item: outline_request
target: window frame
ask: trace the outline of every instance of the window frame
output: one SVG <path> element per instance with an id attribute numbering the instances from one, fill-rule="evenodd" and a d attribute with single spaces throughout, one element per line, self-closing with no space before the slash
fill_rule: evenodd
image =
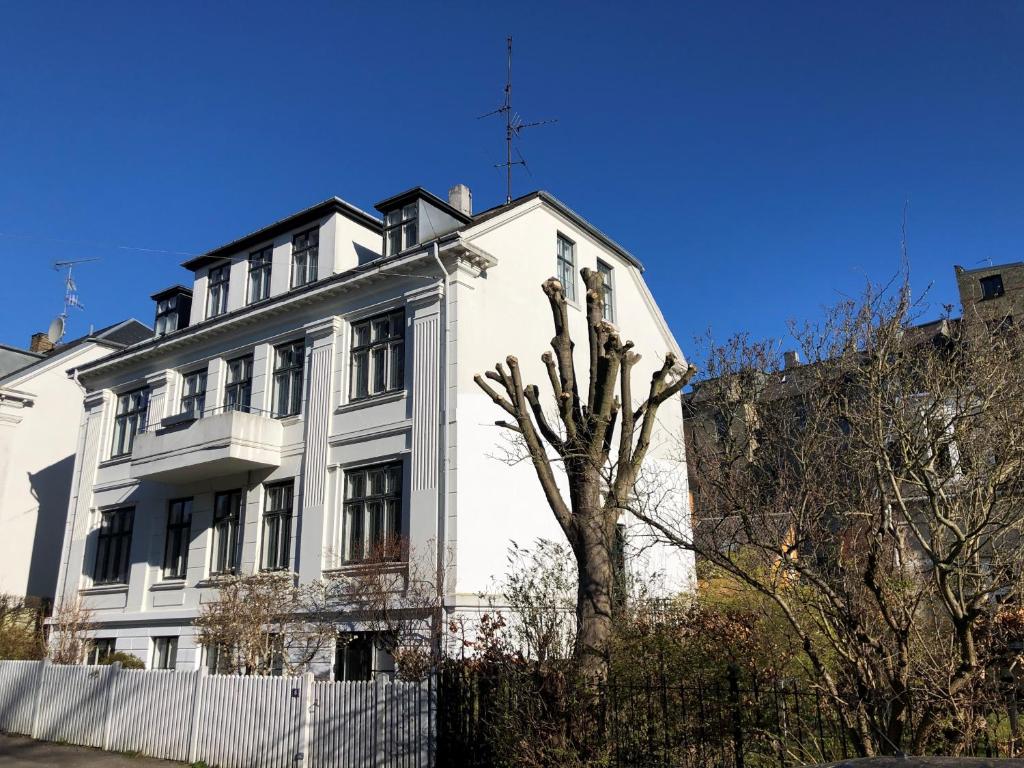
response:
<path id="1" fill-rule="evenodd" d="M 981 300 L 985 301 L 995 299 L 1005 295 L 1005 287 L 1001 273 L 997 273 L 979 278 L 979 282 L 981 291 Z M 989 291 L 988 286 L 992 286 L 994 290 Z"/>
<path id="2" fill-rule="evenodd" d="M 211 557 L 210 574 L 216 576 L 233 575 L 239 573 L 240 567 L 239 546 L 239 534 L 241 527 L 245 502 L 245 492 L 240 488 L 215 493 L 211 531 Z M 227 499 L 225 512 L 221 504 L 221 499 Z M 237 498 L 237 504 L 232 505 L 232 500 Z"/>
<path id="3" fill-rule="evenodd" d="M 405 390 L 405 340 L 406 326 L 405 307 L 397 309 L 367 317 L 351 322 L 351 344 L 349 352 L 349 402 L 364 401 Z M 374 362 L 376 353 L 380 353 L 378 364 L 384 364 L 383 377 L 384 387 L 378 391 L 371 391 L 371 386 L 376 383 L 377 369 Z M 382 338 L 373 339 L 375 330 L 382 321 L 387 321 L 388 335 Z M 366 329 L 365 342 L 359 341 L 362 329 Z M 396 364 L 400 369 L 396 377 Z M 359 389 L 365 383 L 365 390 Z M 393 332 L 397 326 L 398 333 Z"/>
<path id="4" fill-rule="evenodd" d="M 374 561 L 375 554 L 380 554 L 380 562 L 400 562 L 402 557 L 401 543 L 404 503 L 404 463 L 400 459 L 355 467 L 345 470 L 342 505 L 343 523 L 343 562 L 348 565 Z M 371 484 L 372 474 L 381 473 L 382 488 L 380 492 L 373 491 Z M 394 479 L 389 489 L 389 478 Z"/>
<path id="5" fill-rule="evenodd" d="M 176 294 L 165 297 L 157 301 L 154 328 L 154 333 L 155 337 L 162 337 L 177 330 L 179 322 L 178 300 L 179 296 Z M 165 321 L 163 329 L 161 327 L 161 321 Z M 169 325 L 173 325 L 173 327 L 166 327 Z M 173 323 L 169 322 L 173 319 Z"/>
<path id="6" fill-rule="evenodd" d="M 204 367 L 182 374 L 182 386 L 180 402 L 180 415 L 189 415 L 195 419 L 201 418 L 205 410 L 205 404 L 208 380 L 208 369 Z M 201 385 L 201 389 L 197 388 L 189 392 L 190 384 L 193 380 Z"/>
<path id="7" fill-rule="evenodd" d="M 345 682 L 372 681 L 375 676 L 375 641 L 372 633 L 364 632 L 350 632 L 348 633 L 339 633 L 335 643 L 335 656 L 333 676 L 335 682 Z M 353 647 L 366 655 L 365 663 L 360 661 L 356 669 L 352 669 L 354 665 L 349 663 L 354 660 L 350 658 Z M 342 638 L 347 635 L 351 638 L 342 643 Z M 365 676 L 356 673 L 363 673 L 365 669 Z"/>
<path id="8" fill-rule="evenodd" d="M 127 585 L 130 579 L 131 559 L 131 551 L 134 517 L 134 506 L 100 510 L 100 522 L 97 528 L 97 539 L 92 574 L 92 584 L 97 585 Z"/>
<path id="9" fill-rule="evenodd" d="M 292 479 L 264 485 L 264 507 L 262 519 L 262 532 L 260 570 L 266 572 L 289 570 L 291 562 L 291 525 L 293 517 L 295 481 Z M 274 493 L 282 492 L 281 499 L 284 503 L 277 507 Z M 273 499 L 275 506 L 270 508 Z"/>
<path id="10" fill-rule="evenodd" d="M 152 638 L 153 642 L 153 648 L 150 668 L 154 670 L 175 670 L 176 666 L 179 636 L 157 636 Z"/>
<path id="11" fill-rule="evenodd" d="M 247 304 L 252 305 L 269 299 L 271 294 L 271 285 L 273 254 L 274 247 L 272 244 L 249 253 L 248 264 Z"/>
<path id="12" fill-rule="evenodd" d="M 89 642 L 89 647 L 85 655 L 83 663 L 86 665 L 98 665 L 102 659 L 116 652 L 116 637 L 107 637 L 105 638 L 91 638 Z M 101 643 L 105 652 L 100 652 Z"/>
<path id="13" fill-rule="evenodd" d="M 419 244 L 419 204 L 414 201 L 386 212 L 384 216 L 384 227 L 383 232 L 385 253 L 386 257 L 393 256 Z"/>
<path id="14" fill-rule="evenodd" d="M 248 354 L 226 361 L 225 368 L 224 411 L 234 411 L 251 412 L 252 387 L 254 367 L 254 354 Z M 247 376 L 232 381 L 232 367 L 237 364 L 241 364 L 243 372 L 247 372 Z M 245 403 L 240 404 L 243 392 Z M 233 394 L 236 400 L 230 403 Z"/>
<path id="15" fill-rule="evenodd" d="M 133 449 L 135 436 L 145 431 L 147 427 L 150 389 L 147 385 L 119 394 L 115 403 L 113 436 L 111 450 L 111 457 L 116 458 L 130 455 Z M 138 396 L 138 401 L 133 403 L 132 398 Z M 122 413 L 122 403 L 127 405 Z"/>
<path id="16" fill-rule="evenodd" d="M 319 225 L 293 235 L 292 240 L 290 287 L 294 289 L 316 282 L 318 278 Z M 305 238 L 303 246 L 298 244 Z M 300 275 L 300 268 L 302 280 L 296 280 Z M 298 264 L 301 258 L 302 265 Z"/>
<path id="17" fill-rule="evenodd" d="M 193 501 L 192 496 L 173 499 L 168 502 L 164 547 L 164 554 L 161 572 L 162 579 L 166 581 L 184 580 L 187 576 L 189 547 L 191 542 L 191 529 Z M 180 513 L 177 519 L 173 516 L 177 509 Z"/>
<path id="18" fill-rule="evenodd" d="M 207 276 L 207 320 L 226 314 L 228 310 L 228 299 L 231 264 L 227 263 L 209 269 Z"/>
<path id="19" fill-rule="evenodd" d="M 556 242 L 556 277 L 561 282 L 566 299 L 573 303 L 577 303 L 576 278 L 576 242 L 558 231 Z M 563 254 L 563 245 L 568 246 L 568 260 Z"/>
<path id="20" fill-rule="evenodd" d="M 304 338 L 273 346 L 274 354 L 272 377 L 272 410 L 271 414 L 273 418 L 285 418 L 298 415 L 302 412 L 303 393 L 305 374 L 306 341 Z M 281 399 L 281 388 L 283 383 L 287 383 L 288 409 L 283 411 L 279 407 Z M 281 361 L 280 354 L 287 349 L 290 355 L 294 355 L 299 350 L 299 362 L 292 357 L 287 365 L 279 366 Z"/>
<path id="21" fill-rule="evenodd" d="M 603 294 L 604 306 L 603 319 L 610 323 L 615 323 L 615 288 L 614 267 L 599 258 L 597 261 L 597 272 L 602 275 L 603 281 L 603 285 L 602 290 Z"/>

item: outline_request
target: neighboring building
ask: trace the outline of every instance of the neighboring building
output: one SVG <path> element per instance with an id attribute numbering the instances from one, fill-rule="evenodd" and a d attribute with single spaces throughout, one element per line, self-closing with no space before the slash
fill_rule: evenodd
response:
<path id="1" fill-rule="evenodd" d="M 82 417 L 82 387 L 67 374 L 70 368 L 89 363 L 152 335 L 152 329 L 134 320 L 127 320 L 56 347 L 42 334 L 34 334 L 30 351 L 3 348 L 3 360 L 20 359 L 21 365 L 7 369 L 0 379 L 0 531 L 0 592 L 48 601 L 55 595 L 63 530 L 67 514 L 72 472 Z"/>
<path id="2" fill-rule="evenodd" d="M 444 599 L 446 612 L 474 611 L 503 572 L 510 543 L 562 538 L 530 467 L 499 462 L 504 442 L 494 422 L 501 415 L 471 379 L 511 353 L 519 356 L 525 375 L 545 387 L 546 372 L 540 359 L 554 331 L 541 284 L 554 273 L 566 281 L 576 338 L 586 337 L 580 268 L 602 269 L 608 276 L 609 313 L 643 354 L 636 381 L 646 381 L 667 352 L 680 352 L 642 278 L 642 267 L 634 257 L 552 196 L 539 191 L 473 216 L 468 188 L 458 185 L 445 201 L 418 187 L 377 204 L 383 221 L 335 197 L 184 263 L 194 276 L 192 292 L 181 286 L 153 295 L 158 302 L 157 336 L 77 369 L 87 391 L 74 495 L 64 544 L 60 593 L 81 598 L 95 611 L 97 645 L 137 654 L 150 666 L 216 664 L 198 648 L 192 623 L 203 603 L 215 599 L 218 574 L 280 570 L 306 581 L 359 566 L 371 548 L 391 532 L 404 538 L 410 550 L 445 566 Z M 392 662 L 368 643 L 352 642 L 314 669 L 320 676 L 387 670 Z M 677 458 L 682 436 L 680 409 L 666 405 L 654 455 L 686 482 Z M 691 583 L 691 562 L 667 558 L 642 565 L 662 568 L 675 586 Z M 339 632 L 365 629 L 355 617 L 342 617 Z"/>

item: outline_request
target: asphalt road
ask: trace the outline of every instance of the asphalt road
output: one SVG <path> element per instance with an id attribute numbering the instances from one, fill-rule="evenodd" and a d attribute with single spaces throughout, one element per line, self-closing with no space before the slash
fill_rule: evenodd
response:
<path id="1" fill-rule="evenodd" d="M 38 768 L 42 766 L 61 766 L 69 768 L 180 768 L 186 764 L 148 758 L 134 757 L 106 752 L 100 750 L 35 741 L 27 737 L 8 735 L 0 735 L 0 767 L 5 768 Z"/>

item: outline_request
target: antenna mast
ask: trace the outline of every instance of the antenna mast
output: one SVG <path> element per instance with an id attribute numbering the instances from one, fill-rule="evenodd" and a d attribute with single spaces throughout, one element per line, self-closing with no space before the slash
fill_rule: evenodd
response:
<path id="1" fill-rule="evenodd" d="M 97 261 L 100 260 L 97 258 L 84 259 L 69 261 L 60 261 L 54 262 L 53 267 L 55 271 L 67 270 L 65 281 L 65 293 L 64 297 L 63 310 L 59 317 L 61 321 L 61 335 L 63 334 L 64 326 L 70 308 L 85 309 L 84 305 L 80 301 L 78 297 L 77 287 L 72 276 L 73 267 L 78 264 Z M 52 338 L 51 341 L 57 341 Z"/>
<path id="2" fill-rule="evenodd" d="M 504 101 L 502 107 L 479 117 L 481 118 L 503 113 L 506 123 L 506 159 L 504 163 L 495 164 L 494 168 L 504 168 L 506 172 L 506 203 L 510 203 L 512 199 L 512 168 L 516 165 L 521 165 L 530 173 L 526 160 L 513 144 L 513 140 L 519 137 L 523 129 L 527 128 L 556 123 L 558 119 L 550 119 L 527 123 L 512 109 L 512 36 L 506 38 L 507 48 L 507 74 L 504 92 Z M 519 160 L 513 160 L 513 149 Z"/>

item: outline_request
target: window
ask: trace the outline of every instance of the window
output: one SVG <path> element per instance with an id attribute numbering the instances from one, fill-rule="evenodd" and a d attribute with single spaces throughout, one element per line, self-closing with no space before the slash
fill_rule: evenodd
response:
<path id="1" fill-rule="evenodd" d="M 575 248 L 574 243 L 563 236 L 559 235 L 557 239 L 557 279 L 561 282 L 566 298 L 571 301 L 576 301 L 575 266 Z"/>
<path id="2" fill-rule="evenodd" d="M 230 265 L 225 265 L 210 269 L 208 276 L 208 294 L 207 315 L 208 319 L 226 313 L 228 305 L 228 289 Z"/>
<path id="3" fill-rule="evenodd" d="M 291 287 L 295 288 L 316 281 L 317 277 L 318 247 L 318 227 L 294 236 L 292 246 L 292 276 Z"/>
<path id="4" fill-rule="evenodd" d="M 266 487 L 266 501 L 264 513 L 263 548 L 263 570 L 283 570 L 288 568 L 290 559 L 290 532 L 292 512 L 293 481 L 286 482 Z"/>
<path id="5" fill-rule="evenodd" d="M 163 579 L 184 579 L 186 575 L 192 512 L 192 498 L 171 501 L 169 505 L 163 567 Z"/>
<path id="6" fill-rule="evenodd" d="M 301 409 L 305 347 L 305 341 L 297 341 L 275 347 L 274 380 L 274 393 L 273 416 L 277 418 L 298 414 Z"/>
<path id="7" fill-rule="evenodd" d="M 612 267 L 599 260 L 597 263 L 597 271 L 602 276 L 603 282 L 603 298 L 604 302 L 603 313 L 603 318 L 609 322 L 614 322 L 614 291 L 613 272 Z"/>
<path id="8" fill-rule="evenodd" d="M 991 299 L 1000 297 L 1005 293 L 1002 279 L 1000 274 L 987 276 L 980 279 L 980 283 L 982 292 L 982 299 Z"/>
<path id="9" fill-rule="evenodd" d="M 270 287 L 273 247 L 269 246 L 249 254 L 249 291 L 248 300 L 250 304 L 267 299 L 270 295 Z"/>
<path id="10" fill-rule="evenodd" d="M 243 498 L 241 489 L 216 493 L 214 501 L 212 559 L 211 570 L 213 574 L 225 574 L 236 573 L 238 569 L 238 536 Z"/>
<path id="11" fill-rule="evenodd" d="M 205 369 L 184 375 L 181 402 L 181 414 L 187 414 L 193 418 L 201 418 L 205 409 L 205 398 L 207 382 L 207 371 Z"/>
<path id="12" fill-rule="evenodd" d="M 134 508 L 123 508 L 102 512 L 97 538 L 96 560 L 93 575 L 93 583 L 98 584 L 127 584 Z"/>
<path id="13" fill-rule="evenodd" d="M 373 669 L 373 640 L 371 635 L 367 633 L 350 633 L 339 637 L 336 645 L 335 676 L 335 681 L 368 681 L 372 679 Z"/>
<path id="14" fill-rule="evenodd" d="M 352 324 L 351 381 L 350 399 L 357 400 L 399 390 L 404 387 L 404 311 L 401 310 Z"/>
<path id="15" fill-rule="evenodd" d="M 418 238 L 417 204 L 413 202 L 402 207 L 388 212 L 385 216 L 385 232 L 384 230 L 386 256 L 391 256 L 417 244 Z"/>
<path id="16" fill-rule="evenodd" d="M 115 638 L 94 638 L 90 643 L 87 655 L 86 654 L 85 664 L 96 665 L 115 652 L 115 648 L 116 642 Z"/>
<path id="17" fill-rule="evenodd" d="M 230 674 L 232 670 L 232 650 L 230 646 L 223 644 L 205 646 L 206 667 L 209 675 L 223 675 Z"/>
<path id="18" fill-rule="evenodd" d="M 155 325 L 155 335 L 159 337 L 171 332 L 177 330 L 179 317 L 177 306 L 178 296 L 169 296 L 158 301 L 157 305 Z"/>
<path id="19" fill-rule="evenodd" d="M 149 389 L 145 388 L 119 395 L 116 412 L 112 452 L 112 456 L 121 456 L 131 453 L 135 435 L 145 431 L 148 411 Z"/>
<path id="20" fill-rule="evenodd" d="M 401 520 L 401 462 L 353 470 L 346 473 L 345 504 L 345 525 L 346 533 L 345 560 L 351 562 L 372 559 L 396 560 L 399 556 L 398 540 Z"/>
<path id="21" fill-rule="evenodd" d="M 153 654 L 151 668 L 159 670 L 172 670 L 176 668 L 176 663 L 178 640 L 177 636 L 154 637 Z"/>
<path id="22" fill-rule="evenodd" d="M 229 361 L 227 365 L 224 410 L 236 410 L 245 412 L 249 411 L 251 399 L 253 366 L 253 358 L 252 355 Z"/>

